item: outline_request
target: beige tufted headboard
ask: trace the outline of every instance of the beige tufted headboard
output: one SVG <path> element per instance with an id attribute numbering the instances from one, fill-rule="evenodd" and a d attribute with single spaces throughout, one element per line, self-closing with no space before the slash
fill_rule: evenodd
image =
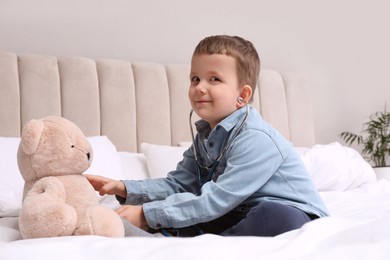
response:
<path id="1" fill-rule="evenodd" d="M 164 65 L 152 63 L 132 63 L 121 60 L 95 60 L 78 57 L 59 58 L 51 56 L 25 54 L 21 55 L 0 51 L 0 136 L 20 136 L 21 127 L 32 118 L 39 118 L 49 115 L 60 115 L 69 119 L 78 125 L 87 136 L 106 135 L 111 139 L 120 151 L 137 152 L 142 142 L 170 145 L 175 145 L 183 141 L 190 141 L 188 118 L 190 107 L 187 95 L 189 83 L 189 65 Z M 307 77 L 299 74 L 283 74 L 270 70 L 261 70 L 260 81 L 253 105 L 260 111 L 264 118 L 277 128 L 285 137 L 293 142 L 295 146 L 310 146 L 314 144 L 314 127 L 310 91 Z"/>

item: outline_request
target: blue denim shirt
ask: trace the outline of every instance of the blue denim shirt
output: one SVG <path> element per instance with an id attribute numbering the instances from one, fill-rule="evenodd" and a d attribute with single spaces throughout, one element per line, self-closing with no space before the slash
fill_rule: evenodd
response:
<path id="1" fill-rule="evenodd" d="M 169 172 L 167 178 L 142 180 L 138 181 L 128 180 L 124 181 L 127 191 L 127 199 L 119 202 L 134 205 L 142 204 L 144 213 L 149 226 L 153 228 L 181 228 L 213 220 L 243 205 L 254 205 L 262 201 L 273 201 L 298 208 L 308 213 L 322 217 L 328 215 L 327 210 L 308 174 L 306 168 L 291 144 L 284 137 L 262 118 L 256 110 L 250 106 L 247 120 L 218 165 L 211 181 L 206 182 L 201 188 L 200 194 L 197 195 L 199 187 L 195 159 L 192 147 L 184 152 L 182 161 L 178 163 L 176 170 Z M 208 123 L 202 120 L 197 122 L 197 133 L 195 143 L 199 151 L 198 160 L 209 166 L 219 154 L 224 146 L 237 130 L 244 117 L 246 108 L 239 109 L 220 122 L 214 129 L 210 129 Z M 207 172 L 202 172 L 202 176 L 206 179 Z"/>

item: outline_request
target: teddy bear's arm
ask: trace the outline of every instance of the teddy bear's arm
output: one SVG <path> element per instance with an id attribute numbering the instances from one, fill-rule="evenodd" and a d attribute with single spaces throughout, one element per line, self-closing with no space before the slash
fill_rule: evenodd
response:
<path id="1" fill-rule="evenodd" d="M 19 219 L 20 230 L 23 238 L 48 237 L 72 235 L 74 231 L 77 221 L 77 215 L 74 208 L 65 203 L 66 193 L 63 183 L 55 177 L 45 177 L 36 182 L 28 193 L 23 203 Z"/>

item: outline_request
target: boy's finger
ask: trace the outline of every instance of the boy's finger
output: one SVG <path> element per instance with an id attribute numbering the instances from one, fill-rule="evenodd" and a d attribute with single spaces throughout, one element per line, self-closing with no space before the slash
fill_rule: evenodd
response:
<path id="1" fill-rule="evenodd" d="M 84 177 L 88 179 L 86 180 L 93 181 L 91 180 L 96 180 L 97 178 L 97 176 L 95 175 L 87 174 L 83 174 Z"/>
<path id="2" fill-rule="evenodd" d="M 101 195 L 107 194 L 112 195 L 117 194 L 115 193 L 116 191 L 116 182 L 114 181 L 106 183 L 100 190 L 99 193 Z"/>

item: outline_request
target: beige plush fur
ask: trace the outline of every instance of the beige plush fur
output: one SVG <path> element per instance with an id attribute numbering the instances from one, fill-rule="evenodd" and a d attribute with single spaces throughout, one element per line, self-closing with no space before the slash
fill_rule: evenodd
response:
<path id="1" fill-rule="evenodd" d="M 62 117 L 51 116 L 36 120 L 31 120 L 24 126 L 17 156 L 19 168 L 25 182 L 23 203 L 19 218 L 19 225 L 21 234 L 24 239 L 30 238 L 78 235 L 97 235 L 113 237 L 125 236 L 122 221 L 113 210 L 100 206 L 96 193 L 88 181 L 82 174 L 90 165 L 92 161 L 92 149 L 83 133 L 76 125 Z"/>

